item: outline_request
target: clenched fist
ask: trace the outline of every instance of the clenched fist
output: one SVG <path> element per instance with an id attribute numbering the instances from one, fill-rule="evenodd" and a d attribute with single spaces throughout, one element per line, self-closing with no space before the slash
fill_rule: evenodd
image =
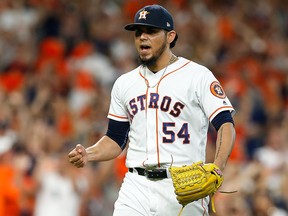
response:
<path id="1" fill-rule="evenodd" d="M 87 153 L 85 148 L 80 144 L 79 144 L 68 154 L 69 162 L 75 166 L 75 167 L 80 168 L 84 167 L 87 162 Z"/>

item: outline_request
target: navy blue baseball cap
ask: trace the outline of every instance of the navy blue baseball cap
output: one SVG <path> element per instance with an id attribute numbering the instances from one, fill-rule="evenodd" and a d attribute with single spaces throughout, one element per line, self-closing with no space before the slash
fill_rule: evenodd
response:
<path id="1" fill-rule="evenodd" d="M 134 30 L 139 26 L 147 26 L 154 27 L 170 31 L 174 29 L 174 24 L 173 19 L 170 13 L 163 7 L 159 5 L 153 4 L 155 5 L 149 5 L 144 7 L 138 11 L 135 15 L 134 19 L 134 23 L 127 24 L 124 28 L 129 31 L 136 31 Z"/>

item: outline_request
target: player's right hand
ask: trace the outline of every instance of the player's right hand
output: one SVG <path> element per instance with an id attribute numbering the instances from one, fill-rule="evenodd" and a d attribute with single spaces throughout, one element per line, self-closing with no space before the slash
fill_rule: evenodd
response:
<path id="1" fill-rule="evenodd" d="M 69 162 L 75 166 L 75 167 L 80 168 L 84 167 L 87 162 L 87 153 L 85 148 L 81 144 L 77 144 L 75 148 L 68 154 Z"/>

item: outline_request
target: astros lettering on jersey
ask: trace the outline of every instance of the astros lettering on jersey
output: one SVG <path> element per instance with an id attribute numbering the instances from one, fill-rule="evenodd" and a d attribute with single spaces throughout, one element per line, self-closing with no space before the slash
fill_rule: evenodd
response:
<path id="1" fill-rule="evenodd" d="M 155 74 L 145 67 L 141 66 L 119 77 L 115 83 L 111 93 L 111 103 L 109 111 L 108 118 L 118 121 L 129 121 L 130 125 L 129 140 L 126 163 L 127 167 L 151 167 L 149 166 L 167 167 L 171 165 L 179 166 L 196 162 L 201 160 L 205 162 L 205 148 L 207 140 L 207 131 L 209 126 L 209 122 L 219 113 L 227 109 L 234 114 L 234 109 L 218 81 L 209 69 L 203 66 L 179 56 L 179 60 L 163 69 Z"/>

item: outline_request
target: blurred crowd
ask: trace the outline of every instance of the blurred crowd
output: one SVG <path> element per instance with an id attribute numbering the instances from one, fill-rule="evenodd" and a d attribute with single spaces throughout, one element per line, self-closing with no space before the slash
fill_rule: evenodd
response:
<path id="1" fill-rule="evenodd" d="M 0 183 L 0 216 L 106 216 L 111 215 L 120 184 L 126 171 L 125 161 L 125 152 L 118 158 L 112 161 L 98 163 L 94 162 L 81 169 L 74 168 L 68 162 L 67 154 L 78 143 L 89 146 L 97 141 L 106 131 L 111 87 L 116 78 L 137 66 L 137 57 L 134 49 L 133 34 L 123 30 L 124 25 L 133 20 L 135 12 L 144 5 L 156 3 L 163 5 L 174 15 L 175 25 L 179 39 L 173 51 L 176 55 L 183 56 L 208 67 L 220 81 L 237 112 L 234 119 L 237 133 L 236 142 L 224 174 L 225 180 L 220 190 L 225 192 L 238 191 L 230 194 L 218 192 L 215 197 L 217 216 L 288 216 L 288 5 L 286 0 L 253 0 L 249 1 L 235 0 L 144 0 L 0 0 Z M 215 148 L 215 130 L 211 128 L 208 134 L 207 162 L 212 161 Z"/>

